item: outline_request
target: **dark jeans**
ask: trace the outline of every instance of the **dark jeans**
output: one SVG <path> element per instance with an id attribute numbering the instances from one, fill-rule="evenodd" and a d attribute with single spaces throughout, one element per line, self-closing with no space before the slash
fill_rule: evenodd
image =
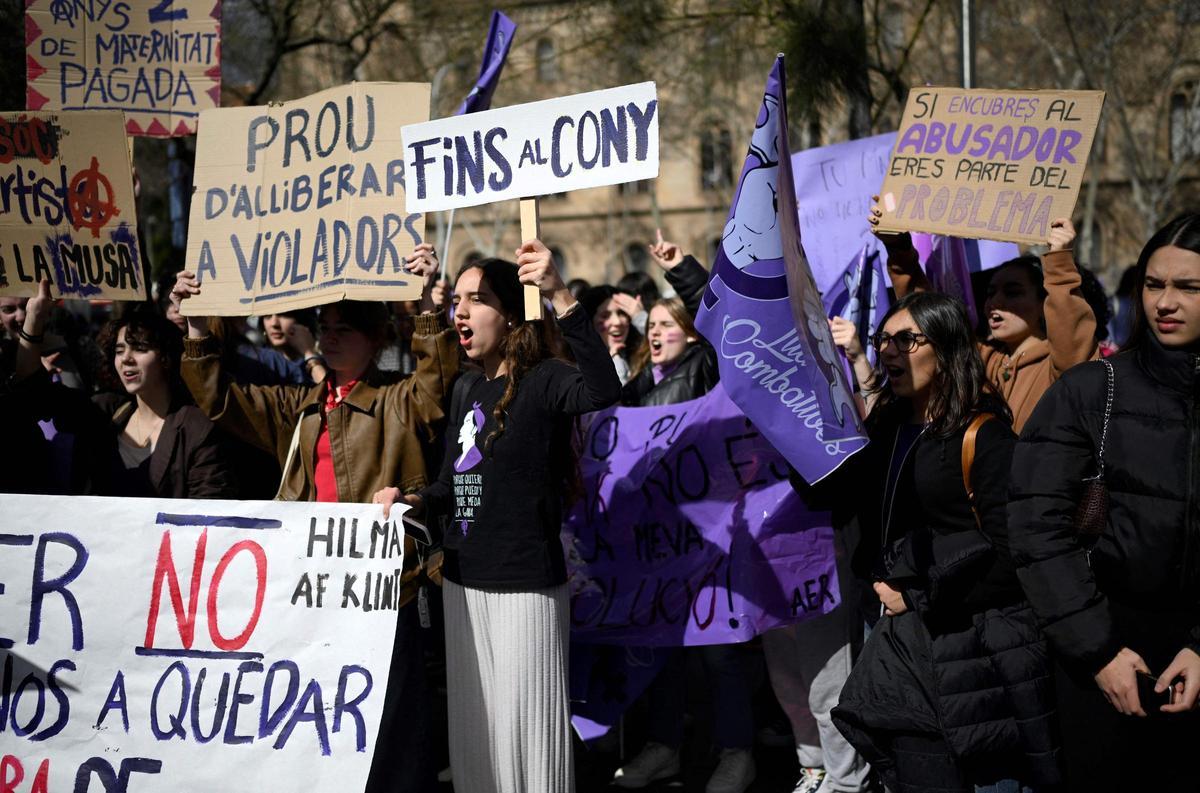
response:
<path id="1" fill-rule="evenodd" d="M 420 627 L 416 600 L 398 611 L 397 628 L 379 732 L 365 793 L 433 793 L 437 788 L 429 693 L 427 688 L 424 653 L 425 630 Z"/>
<path id="2" fill-rule="evenodd" d="M 683 743 L 684 717 L 687 703 L 686 688 L 686 660 L 689 653 L 699 654 L 703 664 L 712 706 L 712 732 L 714 744 L 720 749 L 748 749 L 753 747 L 754 736 L 752 694 L 746 672 L 743 645 L 730 644 L 682 648 L 677 650 L 649 688 L 649 739 L 676 749 Z"/>

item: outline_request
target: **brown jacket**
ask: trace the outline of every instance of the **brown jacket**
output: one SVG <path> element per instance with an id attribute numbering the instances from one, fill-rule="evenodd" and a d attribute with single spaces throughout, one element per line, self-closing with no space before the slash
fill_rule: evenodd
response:
<path id="1" fill-rule="evenodd" d="M 1081 278 L 1069 249 L 1043 254 L 1044 284 L 1047 294 L 1044 304 L 1046 338 L 1030 345 L 1012 361 L 1002 348 L 987 342 L 978 344 L 988 379 L 1006 400 L 1013 414 L 1013 429 L 1019 434 L 1043 394 L 1066 370 L 1080 363 L 1098 358 L 1099 348 L 1095 337 L 1096 319 L 1080 290 Z M 888 269 L 897 297 L 902 297 L 910 292 L 927 290 L 931 285 L 920 267 L 916 249 L 889 251 Z"/>
<path id="2" fill-rule="evenodd" d="M 445 401 L 459 370 L 457 334 L 446 327 L 443 314 L 417 316 L 412 345 L 417 370 L 410 376 L 381 372 L 374 368 L 355 385 L 338 409 L 329 414 L 329 435 L 340 501 L 368 503 L 377 490 L 394 486 L 409 494 L 428 483 L 418 432 L 431 433 L 430 426 L 445 416 Z M 210 335 L 200 339 L 186 339 L 181 374 L 201 409 L 227 432 L 271 453 L 285 466 L 299 424 L 297 449 L 283 475 L 278 500 L 313 501 L 316 496 L 314 478 L 316 443 L 320 429 L 327 386 L 260 386 L 235 384 L 222 369 L 218 345 Z M 415 579 L 417 570 L 406 561 L 404 581 Z M 406 538 L 406 558 L 416 560 L 415 546 Z M 410 585 L 401 600 L 406 602 L 415 590 Z"/>

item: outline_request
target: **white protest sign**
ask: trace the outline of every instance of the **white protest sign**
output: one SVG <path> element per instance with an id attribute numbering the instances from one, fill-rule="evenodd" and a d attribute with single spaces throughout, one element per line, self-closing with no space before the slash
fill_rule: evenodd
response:
<path id="1" fill-rule="evenodd" d="M 655 178 L 659 167 L 657 98 L 655 83 L 647 82 L 407 125 L 401 129 L 407 178 L 406 208 L 409 213 L 423 213 Z"/>
<path id="2" fill-rule="evenodd" d="M 5 495 L 0 500 L 0 760 L 5 789 L 56 791 L 154 793 L 310 790 L 351 791 L 364 789 L 378 730 L 394 638 L 403 554 L 399 512 L 383 522 L 379 506 L 366 505 Z"/>

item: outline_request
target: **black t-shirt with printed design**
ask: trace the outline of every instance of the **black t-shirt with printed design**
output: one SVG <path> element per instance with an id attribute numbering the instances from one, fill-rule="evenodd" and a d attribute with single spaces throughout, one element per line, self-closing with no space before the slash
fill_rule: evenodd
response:
<path id="1" fill-rule="evenodd" d="M 566 581 L 565 561 L 559 536 L 563 519 L 564 469 L 574 463 L 570 448 L 573 417 L 610 406 L 619 399 L 621 386 L 609 354 L 586 312 L 576 309 L 558 323 L 579 367 L 558 359 L 542 361 L 523 377 L 507 410 L 505 430 L 485 452 L 486 440 L 497 429 L 493 411 L 507 384 L 507 378 L 461 377 L 455 388 L 447 430 L 447 447 L 439 479 L 422 492 L 429 515 L 445 517 L 443 575 L 451 581 L 471 588 L 511 591 L 539 589 L 560 584 Z"/>

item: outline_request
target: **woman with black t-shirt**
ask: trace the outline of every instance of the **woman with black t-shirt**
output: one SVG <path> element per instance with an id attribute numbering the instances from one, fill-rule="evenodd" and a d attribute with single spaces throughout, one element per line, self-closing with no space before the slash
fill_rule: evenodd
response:
<path id="1" fill-rule="evenodd" d="M 438 481 L 417 495 L 403 496 L 408 504 L 448 518 L 445 534 L 444 590 L 451 769 L 456 789 L 476 793 L 563 793 L 574 789 L 567 682 L 569 604 L 564 556 L 559 536 L 566 501 L 578 477 L 571 441 L 573 416 L 605 408 L 618 400 L 621 387 L 606 347 L 553 266 L 549 250 L 536 239 L 518 249 L 517 265 L 493 258 L 474 263 L 460 274 L 454 294 L 455 322 L 466 356 L 483 367 L 482 375 L 464 375 L 455 386 L 450 413 L 446 456 Z M 552 305 L 558 320 L 525 321 L 522 284 L 535 285 Z M 375 494 L 385 508 L 401 497 L 393 487 Z M 557 357 L 564 339 L 579 368 Z"/>

